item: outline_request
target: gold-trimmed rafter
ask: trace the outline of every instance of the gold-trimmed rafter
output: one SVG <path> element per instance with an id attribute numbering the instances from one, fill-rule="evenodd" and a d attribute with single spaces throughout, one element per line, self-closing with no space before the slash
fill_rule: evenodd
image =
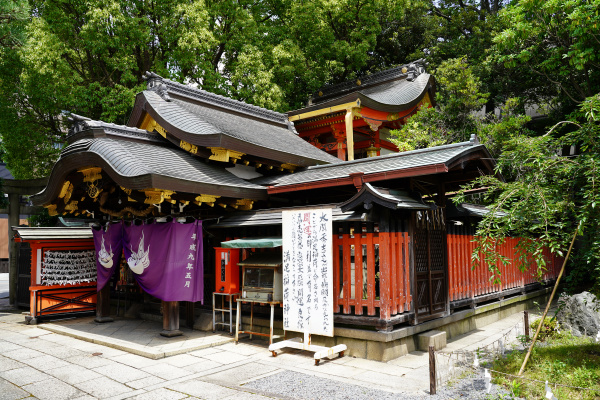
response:
<path id="1" fill-rule="evenodd" d="M 72 212 L 78 210 L 78 201 L 76 201 L 74 200 L 65 205 L 65 206 L 64 210 Z"/>
<path id="2" fill-rule="evenodd" d="M 161 126 L 148 114 L 146 114 L 142 122 L 139 127 L 140 129 L 144 129 L 150 131 L 150 132 L 155 131 L 157 131 L 162 137 L 166 138 L 167 134 L 167 130 L 165 129 Z"/>
<path id="3" fill-rule="evenodd" d="M 48 213 L 50 216 L 54 216 L 58 215 L 57 209 L 57 205 L 55 204 L 49 204 L 44 206 L 48 211 Z"/>
<path id="4" fill-rule="evenodd" d="M 114 211 L 100 207 L 99 210 L 104 213 L 110 215 L 114 217 L 121 217 L 126 214 L 130 213 L 135 216 L 139 217 L 143 217 L 148 215 L 154 210 L 154 206 L 150 205 L 147 209 L 143 210 L 136 210 L 131 207 L 126 207 L 119 211 Z"/>
<path id="5" fill-rule="evenodd" d="M 235 204 L 235 208 L 239 210 L 251 210 L 253 206 L 254 201 L 249 199 L 237 199 Z"/>
<path id="6" fill-rule="evenodd" d="M 101 174 L 102 170 L 100 167 L 86 167 L 88 168 L 83 168 L 78 170 L 77 172 L 79 172 L 83 174 L 84 175 L 83 182 L 94 182 L 103 178 Z"/>
<path id="7" fill-rule="evenodd" d="M 299 167 L 296 165 L 288 163 L 283 163 L 285 164 L 281 164 L 281 168 L 290 171 L 288 172 L 293 172 Z"/>
<path id="8" fill-rule="evenodd" d="M 241 152 L 240 152 L 220 147 L 208 147 L 211 151 L 211 155 L 208 159 L 223 162 L 229 162 L 230 160 L 234 163 L 246 154 Z"/>
<path id="9" fill-rule="evenodd" d="M 197 196 L 194 201 L 195 204 L 199 206 L 204 203 L 211 207 L 214 207 L 215 202 L 220 196 L 205 195 L 203 194 L 198 196 Z"/>
<path id="10" fill-rule="evenodd" d="M 180 147 L 184 150 L 189 152 L 193 154 L 197 154 L 198 152 L 198 148 L 197 146 L 182 140 L 180 142 Z"/>
<path id="11" fill-rule="evenodd" d="M 60 198 L 64 198 L 66 196 L 68 192 L 73 190 L 73 186 L 70 181 L 65 181 L 63 184 L 58 197 Z"/>

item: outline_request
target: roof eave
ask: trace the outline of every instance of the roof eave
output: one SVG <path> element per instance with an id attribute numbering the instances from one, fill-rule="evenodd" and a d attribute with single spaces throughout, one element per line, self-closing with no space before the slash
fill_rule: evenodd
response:
<path id="1" fill-rule="evenodd" d="M 333 159 L 329 161 L 325 159 L 327 153 L 323 152 L 324 158 L 319 159 L 292 154 L 247 142 L 229 135 L 224 132 L 217 132 L 213 134 L 199 135 L 187 132 L 174 126 L 155 109 L 142 93 L 143 103 L 140 99 L 140 106 L 160 125 L 170 133 L 178 138 L 194 145 L 205 147 L 222 147 L 254 156 L 263 158 L 283 163 L 287 163 L 303 167 L 310 166 L 317 164 L 329 164 L 333 162 Z M 139 124 L 142 117 L 140 113 L 140 116 L 129 120 Z"/>
<path id="2" fill-rule="evenodd" d="M 371 182 L 384 181 L 390 179 L 406 178 L 410 177 L 448 172 L 447 164 L 441 163 L 402 169 L 398 170 L 384 171 L 366 174 L 363 175 L 363 182 Z M 281 185 L 271 186 L 267 189 L 269 194 L 273 194 L 290 192 L 338 186 L 353 185 L 353 178 L 349 176 L 337 178 L 317 181 L 299 183 L 288 185 Z"/>

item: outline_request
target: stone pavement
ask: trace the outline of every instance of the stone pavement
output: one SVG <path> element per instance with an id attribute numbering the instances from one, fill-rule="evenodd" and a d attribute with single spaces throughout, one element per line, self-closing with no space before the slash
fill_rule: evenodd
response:
<path id="1" fill-rule="evenodd" d="M 9 297 L 9 274 L 7 273 L 0 273 L 0 299 L 7 298 Z"/>
<path id="2" fill-rule="evenodd" d="M 426 394 L 429 387 L 427 353 L 416 352 L 386 363 L 348 357 L 324 360 L 316 367 L 311 353 L 285 349 L 276 357 L 271 357 L 266 341 L 245 339 L 237 345 L 233 343 L 217 344 L 180 354 L 158 359 L 147 358 L 119 349 L 120 342 L 111 347 L 111 339 L 120 340 L 117 332 L 126 333 L 127 323 L 133 331 L 140 326 L 141 320 L 118 320 L 118 329 L 106 327 L 105 345 L 78 339 L 42 329 L 43 324 L 36 327 L 25 325 L 23 315 L 4 311 L 0 299 L 0 399 L 38 398 L 43 399 L 126 399 L 175 399 L 192 398 L 215 399 L 247 399 L 286 398 L 281 391 L 264 392 L 248 388 L 245 384 L 281 372 L 291 371 L 319 378 L 324 382 L 336 381 L 345 384 L 398 394 L 398 399 L 402 398 L 401 393 Z M 483 346 L 496 340 L 523 318 L 521 312 L 449 341 L 447 350 L 455 350 Z M 157 336 L 157 331 L 137 331 L 142 335 Z M 218 333 L 216 337 L 229 337 Z"/>

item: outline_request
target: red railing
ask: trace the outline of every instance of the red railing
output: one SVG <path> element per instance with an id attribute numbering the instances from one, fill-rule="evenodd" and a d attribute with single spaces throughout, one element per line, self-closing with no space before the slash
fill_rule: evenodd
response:
<path id="1" fill-rule="evenodd" d="M 334 273 L 334 311 L 338 313 L 360 315 L 366 314 L 370 316 L 375 316 L 379 310 L 380 319 L 389 319 L 391 315 L 395 315 L 409 310 L 411 301 L 410 286 L 409 249 L 409 238 L 407 233 L 403 232 L 382 233 L 378 232 L 347 233 L 334 235 L 333 245 L 334 253 L 333 263 Z"/>
<path id="2" fill-rule="evenodd" d="M 466 299 L 510 289 L 522 287 L 539 281 L 535 274 L 536 266 L 532 265 L 524 272 L 518 268 L 517 249 L 518 238 L 508 238 L 499 247 L 500 256 L 506 257 L 509 261 L 506 265 L 499 261 L 497 265 L 500 271 L 500 284 L 495 284 L 490 278 L 491 274 L 485 261 L 473 269 L 471 258 L 476 245 L 473 235 L 447 234 L 449 297 L 450 301 Z M 560 265 L 561 258 L 552 254 L 545 248 L 544 255 L 546 262 L 546 271 L 542 276 L 542 280 L 550 280 L 556 278 Z"/>
<path id="3" fill-rule="evenodd" d="M 377 316 L 382 319 L 388 319 L 395 315 L 410 311 L 412 302 L 410 272 L 410 238 L 406 232 L 367 232 L 355 233 L 351 230 L 333 236 L 333 266 L 334 312 L 343 314 Z M 516 288 L 520 288 L 539 281 L 533 272 L 536 266 L 532 266 L 524 273 L 517 267 L 516 252 L 518 238 L 509 238 L 500 247 L 500 254 L 511 261 L 506 265 L 498 263 L 501 276 L 501 283 L 497 284 L 490 280 L 490 272 L 484 262 L 482 266 L 472 269 L 471 255 L 476 246 L 473 235 L 465 234 L 447 234 L 448 273 L 449 301 L 468 299 Z M 556 278 L 561 265 L 561 259 L 545 249 L 546 271 L 542 277 L 543 281 Z"/>

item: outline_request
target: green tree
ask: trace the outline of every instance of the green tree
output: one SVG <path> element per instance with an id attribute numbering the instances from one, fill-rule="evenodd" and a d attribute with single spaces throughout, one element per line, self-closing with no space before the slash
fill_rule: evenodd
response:
<path id="1" fill-rule="evenodd" d="M 23 44 L 23 32 L 24 22 L 27 20 L 29 12 L 28 5 L 26 0 L 0 0 L 0 49 L 5 48 L 13 48 Z"/>
<path id="2" fill-rule="evenodd" d="M 513 74 L 525 73 L 536 78 L 531 80 L 536 86 L 529 85 L 520 88 L 523 96 L 538 104 L 548 104 L 558 111 L 559 117 L 572 111 L 577 105 L 600 91 L 600 64 L 599 60 L 600 40 L 600 18 L 598 14 L 600 0 L 526 0 L 517 2 L 500 13 L 503 28 L 494 38 L 495 47 L 490 51 L 490 60 L 514 70 Z"/>
<path id="3" fill-rule="evenodd" d="M 483 123 L 482 117 L 476 114 L 486 104 L 488 93 L 481 93 L 481 82 L 475 75 L 466 58 L 462 57 L 445 61 L 432 73 L 437 79 L 436 107 L 424 107 L 411 117 L 401 129 L 391 131 L 393 137 L 392 142 L 396 144 L 401 151 L 411 150 L 419 148 L 435 146 L 468 140 L 471 134 L 477 134 L 479 125 Z"/>
<path id="4" fill-rule="evenodd" d="M 600 240 L 598 234 L 600 228 L 600 95 L 595 95 L 585 100 L 574 114 L 542 136 L 516 136 L 504 142 L 503 151 L 497 160 L 497 170 L 514 179 L 504 181 L 492 176 L 484 176 L 463 188 L 463 195 L 457 198 L 457 202 L 467 201 L 466 191 L 475 187 L 488 187 L 483 200 L 490 209 L 490 213 L 485 216 L 477 228 L 478 244 L 473 254 L 476 260 L 481 253 L 486 256 L 490 270 L 496 278 L 501 278 L 497 262 L 505 261 L 496 252 L 497 246 L 510 236 L 520 236 L 518 257 L 522 268 L 526 268 L 535 260 L 538 264 L 537 273 L 541 276 L 546 265 L 543 253 L 544 246 L 557 254 L 564 255 L 574 232 L 578 229 L 583 236 L 579 247 L 574 254 L 574 269 L 567 279 L 572 284 L 595 283 L 598 290 L 600 283 Z M 557 155 L 557 150 L 576 143 L 581 153 L 574 157 Z M 555 135 L 561 129 L 563 134 Z"/>
<path id="5" fill-rule="evenodd" d="M 130 112 L 135 93 L 144 88 L 143 73 L 150 69 L 167 78 L 195 84 L 204 89 L 281 112 L 303 106 L 307 96 L 326 83 L 335 83 L 367 72 L 389 67 L 386 63 L 399 61 L 373 53 L 372 49 L 395 34 L 397 24 L 419 21 L 417 7 L 404 12 L 411 0 L 322 0 L 307 2 L 284 0 L 251 1 L 247 0 L 206 0 L 202 1 L 166 0 L 147 2 L 136 0 L 91 0 L 84 2 L 72 0 L 31 0 L 31 10 L 22 47 L 10 51 L 0 59 L 0 130 L 9 168 L 18 179 L 47 175 L 65 140 L 65 114 L 71 112 L 110 122 L 125 123 Z M 412 37 L 410 46 L 401 46 L 402 54 L 409 54 L 419 48 L 418 35 L 406 27 L 404 37 Z"/>

